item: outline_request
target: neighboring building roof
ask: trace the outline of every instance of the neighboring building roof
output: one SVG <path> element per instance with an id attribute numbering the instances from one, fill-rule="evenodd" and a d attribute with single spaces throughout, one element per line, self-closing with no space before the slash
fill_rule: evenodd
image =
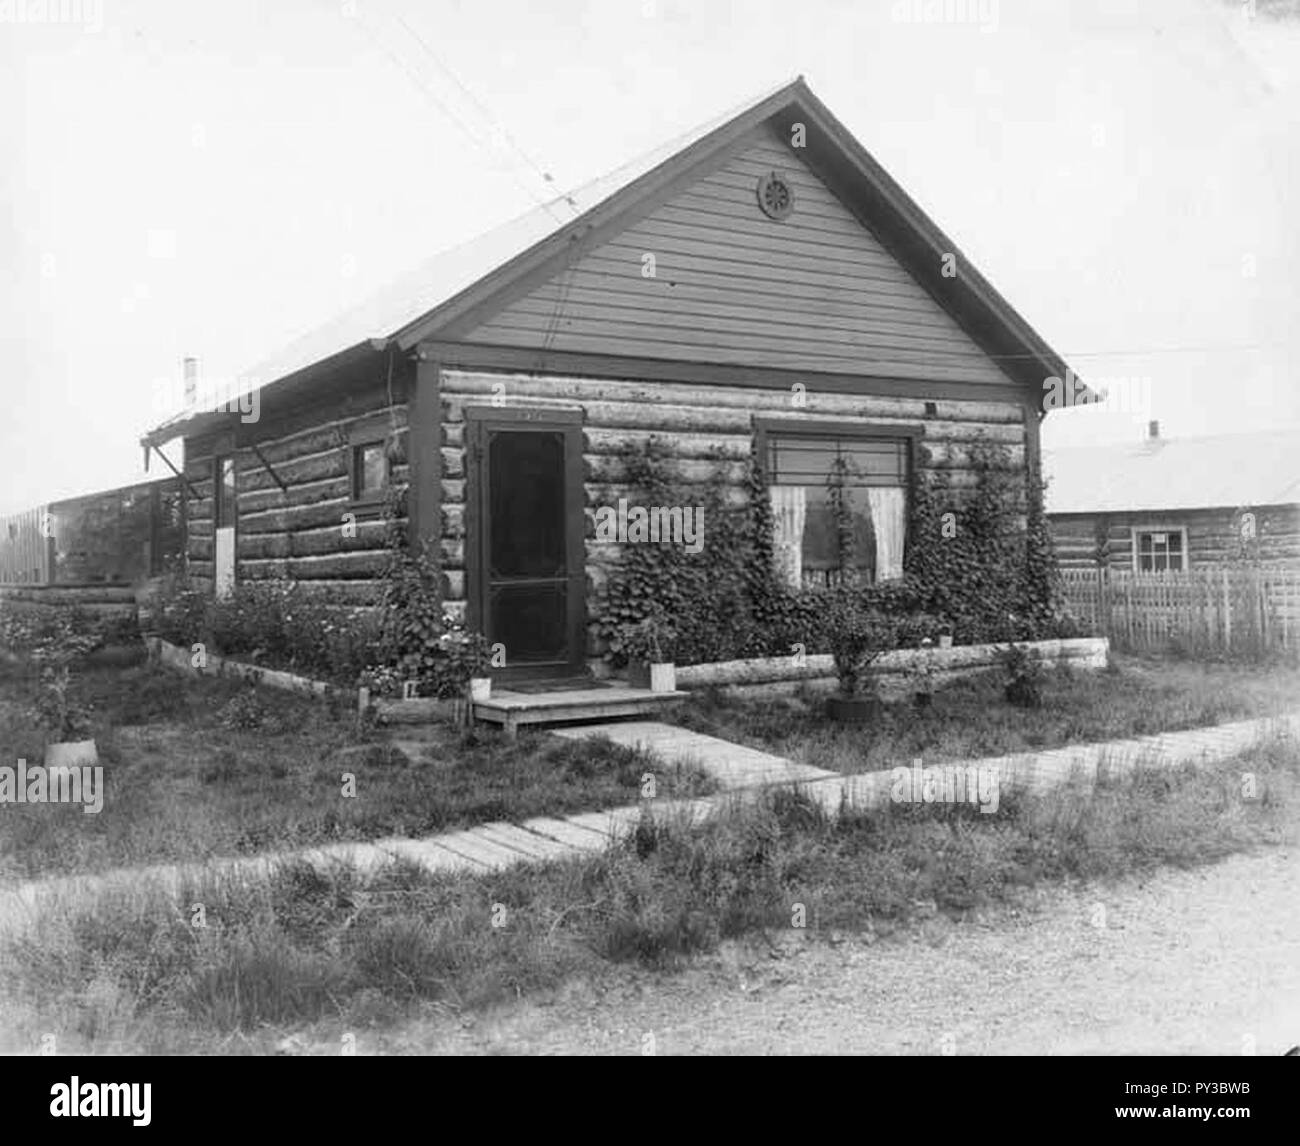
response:
<path id="1" fill-rule="evenodd" d="M 624 212 L 664 188 L 759 125 L 780 115 L 809 124 L 806 159 L 835 167 L 841 177 L 853 183 L 861 210 L 890 230 L 896 254 L 923 285 L 930 281 L 954 309 L 954 316 L 990 352 L 1007 356 L 1006 368 L 1040 394 L 1044 376 L 1066 377 L 1067 365 L 974 268 L 959 250 L 820 102 L 800 77 L 729 113 L 707 123 L 603 177 L 555 199 L 482 236 L 437 255 L 397 279 L 366 302 L 295 341 L 245 374 L 247 391 L 297 378 L 355 355 L 391 347 L 407 350 L 473 308 L 486 305 L 519 278 L 569 254 L 571 243 L 616 220 Z M 189 411 L 171 417 L 143 438 L 144 445 L 157 444 L 213 424 L 212 413 Z M 961 275 L 939 282 L 945 255 L 960 257 Z"/>
<path id="2" fill-rule="evenodd" d="M 1300 502 L 1300 428 L 1261 432 L 1178 439 L 1154 439 L 1138 443 L 1043 450 L 1043 471 L 1049 482 L 1045 497 L 1048 514 L 1133 512 L 1274 505 Z"/>

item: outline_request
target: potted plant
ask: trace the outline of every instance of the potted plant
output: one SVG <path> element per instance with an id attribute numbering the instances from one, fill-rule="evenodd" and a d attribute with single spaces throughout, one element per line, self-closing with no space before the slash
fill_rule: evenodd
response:
<path id="1" fill-rule="evenodd" d="M 44 665 L 41 672 L 41 690 L 35 707 L 37 722 L 49 732 L 44 758 L 45 767 L 78 767 L 99 763 L 95 739 L 86 737 L 89 730 L 89 711 L 69 697 L 73 674 L 68 663 L 59 656 L 56 663 Z"/>
<path id="2" fill-rule="evenodd" d="M 35 706 L 36 722 L 49 732 L 49 741 L 45 747 L 45 767 L 80 767 L 84 764 L 99 764 L 99 754 L 94 739 L 85 738 L 90 729 L 90 712 L 72 699 L 73 665 L 99 646 L 99 636 L 85 631 L 69 617 L 60 617 L 51 624 L 42 624 L 31 646 L 31 659 L 40 669 L 40 690 Z"/>
<path id="3" fill-rule="evenodd" d="M 943 620 L 940 625 L 938 633 L 938 647 L 941 649 L 950 649 L 953 645 L 953 624 L 949 621 Z"/>
<path id="4" fill-rule="evenodd" d="M 884 615 L 868 606 L 859 593 L 846 589 L 838 594 L 831 607 L 829 619 L 829 642 L 840 691 L 828 699 L 827 710 L 832 719 L 843 722 L 860 723 L 869 721 L 879 714 L 880 703 L 870 665 L 894 644 L 893 627 Z"/>
<path id="5" fill-rule="evenodd" d="M 1012 643 L 996 650 L 996 654 L 1006 673 L 1007 678 L 1004 687 L 1004 697 L 1010 703 L 1021 708 L 1037 708 L 1042 706 L 1042 666 L 1028 646 Z"/>
<path id="6" fill-rule="evenodd" d="M 486 638 L 480 633 L 469 629 L 447 616 L 444 621 L 446 630 L 440 640 L 447 654 L 448 671 L 467 682 L 470 703 L 480 703 L 489 700 L 491 695 L 491 679 L 489 673 L 491 665 L 490 649 Z"/>
<path id="7" fill-rule="evenodd" d="M 647 688 L 654 692 L 675 692 L 675 664 L 672 659 L 672 647 L 676 638 L 675 632 L 662 615 L 657 613 L 646 617 L 636 624 L 625 626 L 622 631 L 622 648 L 628 659 L 628 680 L 632 687 Z"/>

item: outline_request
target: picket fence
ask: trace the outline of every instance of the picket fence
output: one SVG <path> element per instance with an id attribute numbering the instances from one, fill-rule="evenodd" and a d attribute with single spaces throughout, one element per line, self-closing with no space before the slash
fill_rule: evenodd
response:
<path id="1" fill-rule="evenodd" d="M 1130 651 L 1159 652 L 1174 649 L 1192 653 L 1229 653 L 1257 655 L 1300 647 L 1300 569 L 1294 565 L 1228 564 L 1183 572 L 1143 573 L 1105 568 L 1062 570 L 1066 600 L 1072 611 L 1099 635 L 1109 636 L 1113 646 Z"/>

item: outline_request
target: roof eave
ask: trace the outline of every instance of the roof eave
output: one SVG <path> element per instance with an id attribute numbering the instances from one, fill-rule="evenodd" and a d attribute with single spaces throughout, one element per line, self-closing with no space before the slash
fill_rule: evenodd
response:
<path id="1" fill-rule="evenodd" d="M 297 386 L 312 384 L 318 379 L 362 359 L 372 353 L 382 353 L 393 345 L 393 337 L 371 337 L 254 388 L 261 398 L 276 397 Z M 146 448 L 160 446 L 181 437 L 191 437 L 221 428 L 240 416 L 237 410 L 195 410 L 161 424 L 141 437 L 140 444 Z"/>

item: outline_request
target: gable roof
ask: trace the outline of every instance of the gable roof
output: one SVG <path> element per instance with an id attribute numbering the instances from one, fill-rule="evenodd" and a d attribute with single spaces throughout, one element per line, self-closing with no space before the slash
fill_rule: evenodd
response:
<path id="1" fill-rule="evenodd" d="M 1166 510 L 1276 505 L 1300 502 L 1300 428 L 1244 434 L 1217 435 L 1182 439 L 1158 439 L 1141 443 L 1043 450 L 1043 470 L 1049 481 L 1046 496 L 1048 514 L 1087 513 L 1157 512 Z"/>
<path id="2" fill-rule="evenodd" d="M 737 110 L 709 122 L 598 179 L 554 199 L 473 240 L 440 253 L 399 277 L 365 302 L 298 339 L 245 373 L 245 390 L 309 380 L 310 374 L 386 348 L 405 351 L 469 316 L 489 314 L 521 280 L 561 270 L 577 242 L 611 231 L 632 208 L 675 185 L 764 123 L 772 122 L 789 139 L 794 123 L 804 123 L 806 161 L 989 354 L 1005 359 L 1003 370 L 1041 396 L 1044 377 L 1066 378 L 1068 366 L 962 255 L 959 249 L 846 130 L 799 77 Z M 213 424 L 213 414 L 186 410 L 165 421 L 141 440 L 156 445 Z M 941 268 L 946 254 L 957 256 L 958 276 L 944 279 Z"/>

